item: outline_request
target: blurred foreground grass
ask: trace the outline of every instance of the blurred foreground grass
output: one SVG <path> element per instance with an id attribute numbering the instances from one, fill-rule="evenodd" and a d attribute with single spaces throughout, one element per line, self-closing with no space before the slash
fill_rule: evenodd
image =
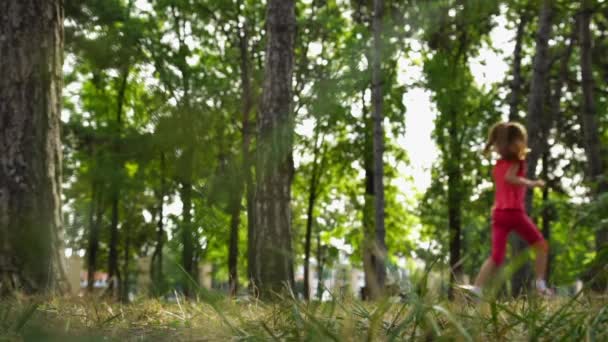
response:
<path id="1" fill-rule="evenodd" d="M 474 304 L 461 298 L 451 302 L 413 295 L 402 303 L 381 302 L 365 303 L 348 298 L 322 303 L 315 302 L 309 303 L 288 299 L 272 304 L 242 300 L 238 301 L 219 297 L 209 298 L 204 301 L 182 301 L 168 303 L 152 300 L 141 300 L 127 306 L 91 298 L 67 299 L 12 298 L 0 302 L 0 341 L 213 341 L 236 340 L 260 341 L 275 340 L 342 341 L 376 340 L 381 341 L 420 340 L 491 341 L 537 340 L 546 341 L 608 341 L 608 298 L 600 296 L 580 294 L 571 298 L 557 298 L 548 300 L 534 297 L 510 301 L 490 300 Z"/>

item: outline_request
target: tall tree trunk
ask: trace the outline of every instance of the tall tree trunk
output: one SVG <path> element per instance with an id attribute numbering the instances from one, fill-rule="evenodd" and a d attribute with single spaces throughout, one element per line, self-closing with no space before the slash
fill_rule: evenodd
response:
<path id="1" fill-rule="evenodd" d="M 543 120 L 543 128 L 542 149 L 543 153 L 542 158 L 542 179 L 549 181 L 550 157 L 549 134 L 555 122 L 559 120 L 562 114 L 561 107 L 562 90 L 568 80 L 569 71 L 568 67 L 578 32 L 578 21 L 575 20 L 564 52 L 561 58 L 558 71 L 558 78 L 554 83 L 550 101 L 550 108 Z M 543 200 L 543 210 L 541 214 L 543 235 L 547 241 L 551 244 L 551 221 L 553 218 L 553 207 L 551 206 L 549 196 L 551 187 L 547 186 L 543 190 L 542 198 Z M 551 268 L 553 257 L 552 249 L 549 249 L 549 253 L 546 276 L 548 282 L 550 280 Z"/>
<path id="2" fill-rule="evenodd" d="M 373 46 L 371 54 L 372 58 L 372 97 L 374 129 L 373 147 L 374 151 L 374 182 L 375 204 L 375 241 L 373 251 L 374 255 L 375 271 L 379 293 L 373 294 L 375 298 L 383 293 L 386 275 L 385 260 L 387 252 L 385 240 L 385 207 L 384 184 L 384 171 L 383 156 L 384 152 L 383 107 L 383 96 L 382 85 L 383 81 L 382 70 L 382 51 L 383 45 L 382 40 L 384 5 L 384 0 L 374 0 L 374 12 L 372 25 L 373 35 Z"/>
<path id="3" fill-rule="evenodd" d="M 254 270 L 256 269 L 254 252 L 255 246 L 254 248 L 255 214 L 255 187 L 253 177 L 253 170 L 254 164 L 251 157 L 256 152 L 250 151 L 246 158 L 248 166 L 245 177 L 246 179 L 246 195 L 247 223 L 247 274 L 249 290 L 250 293 L 255 293 Z"/>
<path id="4" fill-rule="evenodd" d="M 119 234 L 118 230 L 119 212 L 118 214 L 119 206 L 119 195 L 117 189 L 113 189 L 111 208 L 110 242 L 109 243 L 108 268 L 108 276 L 109 280 L 108 289 L 108 294 L 117 298 L 119 290 L 121 276 L 118 264 L 118 252 Z"/>
<path id="5" fill-rule="evenodd" d="M 108 268 L 108 276 L 110 280 L 109 287 L 109 293 L 117 299 L 120 294 L 120 290 L 121 278 L 118 261 L 119 257 L 118 253 L 119 235 L 118 229 L 119 215 L 120 183 L 118 179 L 122 176 L 121 174 L 123 167 L 121 155 L 121 148 L 122 116 L 125 98 L 128 79 L 130 71 L 127 65 L 122 72 L 117 97 L 117 105 L 116 120 L 117 136 L 114 145 L 114 157 L 116 165 L 115 171 L 119 174 L 114 178 L 112 186 L 112 193 L 110 238 Z"/>
<path id="6" fill-rule="evenodd" d="M 552 210 L 550 206 L 550 201 L 549 196 L 550 190 L 549 186 L 543 187 L 542 198 L 543 208 L 541 216 L 542 220 L 542 232 L 545 239 L 551 244 L 551 228 Z M 550 154 L 548 148 L 543 154 L 542 159 L 542 163 L 543 167 L 542 176 L 546 181 L 549 174 L 549 160 Z M 549 255 L 547 261 L 546 278 L 547 282 L 549 281 L 552 261 L 552 256 L 553 254 L 550 248 Z"/>
<path id="7" fill-rule="evenodd" d="M 196 136 L 193 128 L 189 123 L 193 121 L 193 110 L 190 96 L 191 90 L 191 84 L 190 79 L 191 71 L 188 66 L 187 57 L 189 48 L 185 42 L 186 38 L 185 26 L 186 26 L 181 14 L 177 12 L 176 4 L 172 4 L 171 9 L 173 20 L 173 28 L 177 35 L 178 47 L 178 52 L 177 56 L 179 59 L 178 68 L 182 76 L 181 79 L 183 94 L 179 104 L 181 108 L 178 116 L 180 120 L 182 133 L 185 138 L 182 142 L 183 154 L 179 159 L 180 166 L 179 173 L 181 189 L 180 190 L 180 195 L 183 206 L 182 207 L 181 238 L 182 242 L 182 267 L 184 272 L 183 277 L 184 294 L 186 297 L 193 298 L 195 294 L 194 288 L 197 284 L 198 276 L 197 244 L 195 240 L 192 218 L 192 195 L 193 189 L 194 147 L 191 141 L 185 139 L 192 139 Z"/>
<path id="8" fill-rule="evenodd" d="M 521 69 L 522 51 L 522 46 L 528 19 L 528 15 L 525 8 L 520 15 L 519 23 L 518 24 L 515 39 L 515 46 L 513 54 L 513 65 L 512 76 L 513 78 L 510 84 L 511 91 L 509 101 L 509 121 L 517 121 L 521 118 L 518 113 L 519 109 L 521 95 L 522 81 Z"/>
<path id="9" fill-rule="evenodd" d="M 90 211 L 88 248 L 87 249 L 87 291 L 91 293 L 94 289 L 95 275 L 97 268 L 97 256 L 99 248 L 99 236 L 103 213 L 103 196 L 99 184 L 94 182 L 92 186 L 91 205 Z"/>
<path id="10" fill-rule="evenodd" d="M 528 143 L 531 150 L 528 156 L 527 162 L 528 166 L 527 173 L 528 177 L 535 178 L 539 159 L 542 155 L 545 135 L 545 128 L 549 126 L 544 122 L 545 117 L 544 114 L 549 79 L 548 78 L 550 63 L 549 47 L 548 43 L 551 36 L 552 26 L 551 22 L 553 9 L 551 0 L 544 0 L 543 4 L 540 11 L 539 25 L 536 40 L 536 52 L 533 64 L 533 69 L 526 122 L 526 126 L 528 133 Z M 532 204 L 532 191 L 528 190 L 526 196 L 526 210 L 531 214 Z"/>
<path id="11" fill-rule="evenodd" d="M 362 253 L 365 282 L 364 297 L 365 300 L 372 298 L 379 292 L 379 287 L 377 280 L 374 256 L 373 250 L 374 246 L 375 236 L 374 232 L 375 228 L 374 219 L 375 221 L 374 210 L 375 199 L 374 178 L 373 136 L 373 119 L 367 108 L 365 101 L 365 89 L 361 94 L 362 112 L 364 123 L 364 139 L 363 164 L 365 173 L 364 184 L 365 188 L 363 214 L 363 249 Z"/>
<path id="12" fill-rule="evenodd" d="M 124 257 L 123 261 L 122 284 L 120 290 L 120 298 L 121 302 L 125 303 L 129 303 L 129 275 L 130 253 L 131 236 L 130 229 L 130 225 L 127 221 L 124 228 L 125 230 L 124 239 L 125 237 L 124 246 Z"/>
<path id="13" fill-rule="evenodd" d="M 151 269 L 151 276 L 156 295 L 158 295 L 163 287 L 163 250 L 165 238 L 164 223 L 164 198 L 166 190 L 165 189 L 165 156 L 163 152 L 160 152 L 160 174 L 159 176 L 160 180 L 158 200 L 158 216 L 155 249 L 152 256 Z"/>
<path id="14" fill-rule="evenodd" d="M 193 151 L 192 147 L 187 147 L 183 157 L 183 177 L 181 183 L 181 193 L 180 195 L 183 206 L 182 211 L 182 224 L 181 229 L 182 251 L 182 267 L 185 272 L 184 277 L 184 293 L 186 297 L 194 298 L 194 284 L 197 280 L 196 274 L 197 270 L 197 266 L 195 262 L 195 246 L 192 216 L 192 182 L 193 160 Z"/>
<path id="15" fill-rule="evenodd" d="M 321 243 L 320 232 L 317 232 L 316 238 L 317 242 L 317 279 L 317 296 L 319 301 L 321 301 L 323 296 L 324 287 L 323 280 L 323 272 L 324 272 L 323 268 L 324 264 L 323 253 L 323 247 Z"/>
<path id="16" fill-rule="evenodd" d="M 315 131 L 315 143 L 313 151 L 313 167 L 309 185 L 307 215 L 305 239 L 304 279 L 304 298 L 309 301 L 310 295 L 310 262 L 311 246 L 312 230 L 314 219 L 314 209 L 316 203 L 319 179 L 319 155 L 320 145 L 319 138 L 318 125 Z"/>
<path id="17" fill-rule="evenodd" d="M 240 224 L 241 204 L 243 193 L 248 185 L 251 177 L 250 164 L 250 144 L 251 138 L 250 119 L 250 115 L 253 105 L 250 77 L 249 42 L 248 23 L 245 22 L 239 37 L 239 47 L 241 62 L 241 74 L 242 106 L 242 146 L 241 150 L 242 166 L 242 175 L 236 180 L 238 184 L 236 193 L 233 198 L 233 202 L 231 206 L 231 227 L 229 247 L 229 279 L 230 293 L 236 296 L 238 289 L 238 244 L 239 238 L 238 229 Z M 249 196 L 247 196 L 247 203 L 249 200 Z"/>
<path id="18" fill-rule="evenodd" d="M 593 193 L 596 198 L 608 190 L 608 184 L 602 159 L 603 151 L 601 144 L 597 113 L 594 96 L 595 81 L 593 77 L 592 46 L 592 40 L 590 28 L 593 11 L 593 1 L 583 0 L 580 18 L 580 34 L 579 39 L 581 56 L 580 61 L 582 81 L 583 102 L 580 120 L 583 131 L 584 147 L 587 160 L 589 177 L 592 182 Z M 604 223 L 596 231 L 596 257 L 593 268 L 593 273 L 604 272 L 592 283 L 592 288 L 601 292 L 608 288 L 608 275 L 603 267 L 608 259 L 608 225 Z"/>
<path id="19" fill-rule="evenodd" d="M 452 111 L 447 133 L 450 135 L 449 146 L 450 155 L 446 157 L 448 181 L 447 193 L 448 201 L 449 254 L 450 271 L 449 278 L 450 286 L 448 292 L 449 299 L 453 299 L 453 292 L 454 284 L 461 279 L 462 273 L 462 262 L 461 257 L 462 205 L 463 198 L 462 189 L 462 169 L 461 165 L 462 147 L 461 140 L 457 138 L 460 134 L 457 122 L 458 122 L 457 113 Z"/>
<path id="20" fill-rule="evenodd" d="M 239 238 L 240 212 L 242 196 L 242 192 L 239 188 L 238 193 L 231 195 L 234 197 L 230 206 L 230 216 L 231 214 L 228 256 L 229 282 L 229 291 L 231 296 L 236 296 L 238 289 L 238 246 Z"/>
<path id="21" fill-rule="evenodd" d="M 374 173 L 374 146 L 373 126 L 374 128 L 373 114 L 370 114 L 368 107 L 365 100 L 365 92 L 370 86 L 366 84 L 361 91 L 360 97 L 362 109 L 362 115 L 364 123 L 363 130 L 363 165 L 365 173 L 364 184 L 365 191 L 362 218 L 363 232 L 362 253 L 362 258 L 365 282 L 365 286 L 362 290 L 362 299 L 366 300 L 369 299 L 379 292 L 379 285 L 377 284 L 376 265 L 373 251 L 375 239 L 375 212 L 374 208 L 375 204 Z M 359 0 L 356 2 L 355 15 L 355 21 L 360 25 L 364 26 L 367 32 L 364 10 L 366 5 L 364 0 Z M 369 64 L 372 64 L 370 53 L 370 49 L 365 49 L 364 54 Z"/>
<path id="22" fill-rule="evenodd" d="M 108 265 L 108 270 L 109 284 L 108 293 L 115 298 L 119 299 L 121 292 L 121 276 L 119 266 L 119 257 L 118 253 L 119 235 L 118 227 L 119 221 L 119 209 L 120 191 L 123 167 L 123 161 L 121 156 L 122 142 L 122 117 L 126 92 L 130 70 L 130 66 L 126 64 L 122 66 L 119 82 L 117 100 L 116 123 L 116 137 L 113 148 L 113 156 L 115 165 L 115 175 L 112 183 L 110 239 Z M 129 17 L 133 0 L 129 0 L 125 13 L 127 20 Z"/>
<path id="23" fill-rule="evenodd" d="M 533 64 L 533 69 L 526 122 L 528 134 L 528 141 L 531 151 L 528 156 L 527 163 L 527 173 L 528 177 L 534 178 L 536 174 L 536 169 L 539 158 L 543 152 L 544 137 L 543 122 L 543 114 L 545 101 L 547 92 L 548 76 L 550 58 L 548 42 L 551 36 L 552 26 L 551 22 L 553 9 L 551 0 L 544 0 L 541 6 L 538 29 L 536 37 L 536 52 Z M 514 273 L 512 280 L 512 290 L 514 295 L 521 295 L 529 286 L 529 282 L 531 275 L 531 268 L 527 261 L 526 264 Z M 514 255 L 516 256 L 520 254 L 527 248 L 527 244 L 520 238 L 516 236 L 512 239 Z M 532 205 L 532 190 L 528 189 L 526 196 L 526 211 L 531 215 Z"/>
<path id="24" fill-rule="evenodd" d="M 98 235 L 96 231 L 95 222 L 95 217 L 97 201 L 97 188 L 93 180 L 91 188 L 91 200 L 89 210 L 89 228 L 88 245 L 86 254 L 87 258 L 87 292 L 93 292 L 94 273 L 96 269 L 96 264 L 98 244 Z"/>
<path id="25" fill-rule="evenodd" d="M 62 81 L 63 25 L 63 2 L 59 0 L 5 0 L 0 2 L 0 208 L 0 296 L 19 289 L 28 293 L 49 293 L 68 290 L 69 286 L 66 280 L 64 266 L 61 209 L 61 157 L 60 124 Z"/>
<path id="26" fill-rule="evenodd" d="M 296 26 L 294 0 L 269 0 L 267 4 L 266 26 L 267 38 L 265 68 L 265 76 L 260 116 L 258 122 L 258 148 L 256 155 L 256 166 L 255 223 L 253 234 L 254 283 L 261 291 L 262 298 L 270 298 L 273 292 L 283 292 L 285 286 L 293 290 L 293 258 L 291 228 L 291 184 L 293 176 L 293 161 L 292 157 L 294 128 L 294 117 L 292 107 L 292 84 L 295 34 Z"/>

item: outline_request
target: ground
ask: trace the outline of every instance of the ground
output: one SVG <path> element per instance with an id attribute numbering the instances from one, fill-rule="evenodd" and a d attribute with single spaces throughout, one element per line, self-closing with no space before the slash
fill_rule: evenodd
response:
<path id="1" fill-rule="evenodd" d="M 451 302 L 435 300 L 429 296 L 412 295 L 403 302 L 388 301 L 368 303 L 346 298 L 323 303 L 307 303 L 286 299 L 268 305 L 254 300 L 234 300 L 218 297 L 195 301 L 179 301 L 175 303 L 166 303 L 154 300 L 141 300 L 125 305 L 88 298 L 68 299 L 60 298 L 48 299 L 17 297 L 0 302 L 0 341 L 174 341 L 274 340 L 345 341 L 373 340 L 386 341 L 440 339 L 470 341 L 553 340 L 582 340 L 595 341 L 608 340 L 608 298 L 604 296 L 579 294 L 573 297 L 561 297 L 548 300 L 535 297 L 513 300 L 500 300 L 486 299 L 480 302 L 468 301 L 460 297 Z"/>

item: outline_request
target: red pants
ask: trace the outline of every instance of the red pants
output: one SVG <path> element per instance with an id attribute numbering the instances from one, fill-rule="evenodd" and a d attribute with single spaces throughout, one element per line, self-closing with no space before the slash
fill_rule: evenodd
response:
<path id="1" fill-rule="evenodd" d="M 541 233 L 524 211 L 519 209 L 498 209 L 493 211 L 492 218 L 492 247 L 491 258 L 496 265 L 501 265 L 504 260 L 506 252 L 507 239 L 510 232 L 514 230 L 517 234 L 531 245 L 538 245 L 546 248 L 546 243 Z"/>

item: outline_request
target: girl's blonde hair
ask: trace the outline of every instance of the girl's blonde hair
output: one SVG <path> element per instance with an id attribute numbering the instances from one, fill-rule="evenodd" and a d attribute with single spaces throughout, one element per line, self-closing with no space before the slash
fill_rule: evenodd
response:
<path id="1" fill-rule="evenodd" d="M 516 122 L 500 122 L 491 127 L 488 135 L 488 139 L 484 151 L 487 156 L 493 149 L 504 159 L 509 160 L 524 160 L 528 151 L 527 141 L 528 139 L 527 132 L 524 126 Z"/>

